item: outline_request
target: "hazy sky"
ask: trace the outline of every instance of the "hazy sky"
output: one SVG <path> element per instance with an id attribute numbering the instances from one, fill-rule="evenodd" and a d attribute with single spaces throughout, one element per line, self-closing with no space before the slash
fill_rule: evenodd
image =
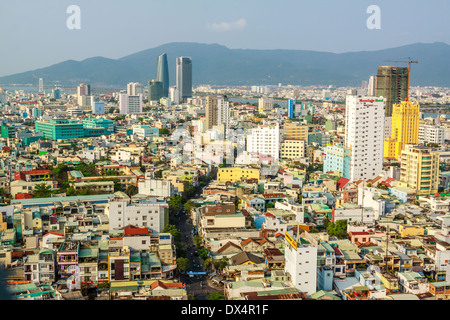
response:
<path id="1" fill-rule="evenodd" d="M 170 42 L 186 42 L 217 43 L 232 48 L 257 49 L 295 49 L 337 52 L 360 51 L 384 49 L 419 42 L 450 42 L 450 0 L 309 0 L 174 0 L 22 0 L 0 0 L 0 76 L 41 68 L 70 59 L 79 60 L 95 56 L 101 56 L 113 59 Z M 66 23 L 70 15 L 66 12 L 69 5 L 78 5 L 81 11 L 81 30 L 68 30 Z M 368 30 L 366 23 L 371 14 L 366 11 L 371 4 L 380 7 L 380 29 Z"/>

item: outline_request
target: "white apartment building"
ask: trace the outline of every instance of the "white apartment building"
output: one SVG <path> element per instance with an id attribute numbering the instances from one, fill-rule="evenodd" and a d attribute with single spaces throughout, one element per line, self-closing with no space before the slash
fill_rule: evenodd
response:
<path id="1" fill-rule="evenodd" d="M 351 207 L 336 207 L 334 211 L 334 221 L 346 220 L 350 223 L 361 223 L 372 226 L 375 225 L 375 221 L 379 219 L 375 211 L 371 208 L 364 208 L 356 205 Z"/>
<path id="2" fill-rule="evenodd" d="M 345 146 L 351 149 L 350 180 L 355 181 L 362 179 L 366 180 L 374 178 L 378 176 L 382 170 L 383 166 L 383 161 L 385 114 L 385 98 L 381 97 L 365 97 L 353 95 L 348 95 L 346 101 L 345 136 Z"/>
<path id="3" fill-rule="evenodd" d="M 139 194 L 143 194 L 151 196 L 161 197 L 165 197 L 169 198 L 175 193 L 175 189 L 170 180 L 156 179 L 152 178 L 150 175 L 146 174 L 145 179 L 138 182 Z"/>
<path id="4" fill-rule="evenodd" d="M 358 205 L 367 208 L 373 208 L 375 215 L 375 219 L 378 220 L 380 216 L 384 216 L 386 211 L 386 201 L 381 197 L 381 193 L 376 188 L 372 187 L 368 187 L 358 186 Z"/>
<path id="5" fill-rule="evenodd" d="M 105 213 L 109 218 L 109 226 L 110 230 L 123 228 L 129 225 L 132 225 L 138 227 L 147 227 L 153 234 L 158 234 L 163 231 L 164 226 L 168 223 L 168 206 L 166 202 L 161 202 L 156 199 L 149 200 L 138 203 L 131 203 L 130 199 L 119 198 L 115 198 L 110 200 L 108 205 L 105 209 Z"/>
<path id="6" fill-rule="evenodd" d="M 92 114 L 96 115 L 97 114 L 105 114 L 105 102 L 101 101 L 96 101 L 96 99 L 95 97 L 91 97 L 91 108 Z"/>
<path id="7" fill-rule="evenodd" d="M 111 158 L 112 161 L 121 162 L 131 162 L 135 164 L 139 164 L 140 160 L 140 156 L 135 154 L 132 151 L 120 149 L 116 151 L 115 155 L 112 155 Z"/>
<path id="8" fill-rule="evenodd" d="M 262 96 L 258 101 L 258 109 L 260 113 L 263 113 L 265 110 L 269 110 L 273 109 L 274 104 L 274 100 L 273 99 L 266 96 Z"/>
<path id="9" fill-rule="evenodd" d="M 143 95 L 141 94 L 136 95 L 120 94 L 119 97 L 119 106 L 120 114 L 125 114 L 142 113 L 143 107 Z"/>
<path id="10" fill-rule="evenodd" d="M 144 85 L 140 83 L 136 82 L 132 82 L 127 84 L 127 94 L 133 96 L 139 95 L 140 94 L 144 95 Z"/>
<path id="11" fill-rule="evenodd" d="M 443 126 L 437 125 L 432 125 L 420 124 L 419 127 L 419 131 L 418 140 L 419 144 L 430 143 L 435 143 L 440 145 L 444 144 L 445 138 L 445 129 Z"/>
<path id="12" fill-rule="evenodd" d="M 392 121 L 392 117 L 385 117 L 385 126 L 384 133 L 385 131 L 384 138 L 385 140 L 391 137 Z"/>
<path id="13" fill-rule="evenodd" d="M 169 90 L 169 96 L 171 103 L 176 104 L 176 105 L 180 103 L 180 95 L 179 90 L 175 87 L 170 87 Z"/>
<path id="14" fill-rule="evenodd" d="M 266 218 L 263 224 L 262 225 L 262 229 L 265 230 L 270 230 L 275 232 L 276 233 L 286 233 L 287 231 L 287 223 L 279 219 L 271 217 L 266 217 Z"/>
<path id="15" fill-rule="evenodd" d="M 280 149 L 281 134 L 278 122 L 275 126 L 260 126 L 256 128 L 250 129 L 247 138 L 247 146 L 246 150 L 250 153 L 257 153 L 262 156 L 269 156 L 275 159 L 279 159 Z"/>
<path id="16" fill-rule="evenodd" d="M 291 280 L 294 286 L 298 291 L 306 293 L 310 295 L 316 292 L 317 284 L 317 248 L 304 239 L 301 239 L 301 244 L 294 240 L 289 233 L 286 233 L 285 260 L 285 272 L 291 276 Z"/>

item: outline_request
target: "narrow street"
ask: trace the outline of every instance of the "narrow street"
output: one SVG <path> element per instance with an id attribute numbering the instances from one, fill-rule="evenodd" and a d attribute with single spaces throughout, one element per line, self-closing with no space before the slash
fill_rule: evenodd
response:
<path id="1" fill-rule="evenodd" d="M 197 255 L 197 247 L 196 247 L 193 240 L 194 236 L 192 232 L 193 226 L 189 220 L 189 217 L 182 210 L 176 217 L 178 223 L 177 228 L 181 234 L 181 238 L 186 244 L 186 258 L 188 258 L 190 266 L 187 272 L 206 272 L 206 274 L 192 275 L 185 274 L 181 276 L 180 281 L 186 284 L 187 293 L 195 297 L 199 300 L 206 300 L 207 295 L 213 292 L 218 292 L 222 293 L 223 288 L 214 285 L 209 279 L 208 271 L 203 266 L 203 259 Z"/>

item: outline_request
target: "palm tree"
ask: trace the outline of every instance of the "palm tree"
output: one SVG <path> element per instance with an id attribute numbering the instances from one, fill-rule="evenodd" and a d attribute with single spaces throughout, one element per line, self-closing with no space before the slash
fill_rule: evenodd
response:
<path id="1" fill-rule="evenodd" d="M 36 185 L 34 190 L 33 193 L 33 197 L 36 198 L 43 198 L 50 197 L 51 193 L 51 186 L 44 183 L 41 183 Z"/>

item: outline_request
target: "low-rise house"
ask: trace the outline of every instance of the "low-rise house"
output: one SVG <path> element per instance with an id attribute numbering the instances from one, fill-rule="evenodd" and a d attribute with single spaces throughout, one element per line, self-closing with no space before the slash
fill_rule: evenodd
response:
<path id="1" fill-rule="evenodd" d="M 396 275 L 399 278 L 400 290 L 402 293 L 422 294 L 430 291 L 430 284 L 427 279 L 427 278 L 420 274 L 416 272 L 411 271 L 409 272 L 397 272 Z"/>

